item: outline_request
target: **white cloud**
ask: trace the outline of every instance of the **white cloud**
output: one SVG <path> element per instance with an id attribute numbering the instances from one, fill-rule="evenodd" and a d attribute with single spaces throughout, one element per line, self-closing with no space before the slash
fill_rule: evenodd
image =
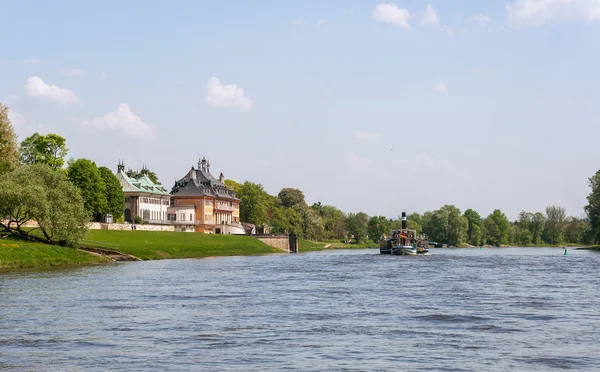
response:
<path id="1" fill-rule="evenodd" d="M 483 14 L 479 14 L 470 18 L 469 21 L 475 22 L 482 26 L 486 26 L 491 21 L 490 17 L 487 16 Z"/>
<path id="2" fill-rule="evenodd" d="M 454 28 L 450 26 L 441 24 L 440 18 L 433 7 L 429 3 L 421 19 L 421 25 L 428 25 L 435 26 L 448 35 L 452 37 L 455 33 Z"/>
<path id="3" fill-rule="evenodd" d="M 600 0 L 517 0 L 512 4 L 508 4 L 507 6 L 509 24 L 514 27 L 542 27 L 546 22 L 555 21 L 580 21 L 587 22 L 600 21 Z"/>
<path id="4" fill-rule="evenodd" d="M 371 160 L 357 155 L 350 151 L 349 150 L 346 154 L 346 166 L 353 169 L 361 168 L 367 166 L 371 163 Z"/>
<path id="5" fill-rule="evenodd" d="M 361 131 L 356 131 L 354 132 L 354 136 L 359 142 L 366 143 L 373 143 L 378 141 L 380 137 L 380 133 L 372 133 Z"/>
<path id="6" fill-rule="evenodd" d="M 206 103 L 211 106 L 221 108 L 236 108 L 247 111 L 251 110 L 253 108 L 253 104 L 252 100 L 245 96 L 242 88 L 238 88 L 235 84 L 222 85 L 216 77 L 212 77 L 207 84 L 207 90 Z"/>
<path id="7" fill-rule="evenodd" d="M 24 125 L 26 122 L 26 120 L 23 115 L 22 115 L 15 111 L 11 110 L 9 110 L 8 115 L 9 120 L 14 127 L 18 127 Z"/>
<path id="8" fill-rule="evenodd" d="M 372 19 L 378 22 L 389 23 L 397 26 L 407 30 L 411 29 L 409 22 L 411 18 L 409 11 L 406 9 L 400 8 L 394 3 L 379 3 L 374 9 L 372 13 Z"/>
<path id="9" fill-rule="evenodd" d="M 326 20 L 322 18 L 320 18 L 318 22 L 318 24 L 322 24 L 321 25 L 326 23 Z"/>
<path id="10" fill-rule="evenodd" d="M 439 93 L 447 93 L 448 90 L 446 85 L 444 82 L 440 82 L 436 84 L 435 83 L 433 90 Z"/>
<path id="11" fill-rule="evenodd" d="M 75 68 L 61 68 L 60 70 L 61 74 L 65 76 L 76 77 L 82 77 L 88 74 L 87 73 L 87 72 L 81 69 Z"/>
<path id="12" fill-rule="evenodd" d="M 295 25 L 302 25 L 304 22 L 302 18 L 300 18 L 293 20 L 292 24 L 293 23 Z"/>
<path id="13" fill-rule="evenodd" d="M 59 87 L 54 85 L 47 84 L 39 77 L 36 76 L 28 78 L 25 88 L 26 93 L 30 96 L 44 99 L 48 101 L 56 102 L 67 105 L 77 103 L 78 99 L 74 92 L 68 89 Z"/>
<path id="14" fill-rule="evenodd" d="M 30 58 L 23 61 L 22 62 L 23 64 L 32 65 L 36 65 L 41 63 L 41 60 L 37 58 Z"/>
<path id="15" fill-rule="evenodd" d="M 421 24 L 426 25 L 438 25 L 440 24 L 440 20 L 437 14 L 433 8 L 429 3 L 428 5 L 423 16 L 421 20 Z"/>
<path id="16" fill-rule="evenodd" d="M 81 123 L 84 126 L 91 126 L 102 130 L 106 129 L 120 131 L 132 137 L 139 138 L 149 138 L 154 136 L 155 132 L 154 128 L 145 122 L 138 116 L 132 112 L 128 104 L 122 103 L 118 105 L 116 110 L 108 113 L 101 117 L 97 117 L 89 121 L 85 121 Z"/>

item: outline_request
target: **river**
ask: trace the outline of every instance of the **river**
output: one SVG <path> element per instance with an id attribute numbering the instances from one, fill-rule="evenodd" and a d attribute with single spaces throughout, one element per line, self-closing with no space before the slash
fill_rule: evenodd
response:
<path id="1" fill-rule="evenodd" d="M 134 262 L 46 271 L 0 272 L 0 369 L 48 371 L 113 370 L 158 371 L 177 370 L 237 371 L 241 370 L 358 371 L 402 370 L 419 371 L 545 371 L 557 369 L 600 371 L 600 252 L 570 250 L 567 256 L 559 248 L 433 249 L 431 257 L 383 256 L 376 250 L 337 250 L 296 254 Z"/>

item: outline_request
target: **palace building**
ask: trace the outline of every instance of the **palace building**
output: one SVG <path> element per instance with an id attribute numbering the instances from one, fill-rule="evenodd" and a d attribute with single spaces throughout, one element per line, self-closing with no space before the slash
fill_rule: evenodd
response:
<path id="1" fill-rule="evenodd" d="M 210 172 L 210 163 L 205 157 L 198 161 L 197 168 L 192 167 L 184 177 L 176 181 L 171 191 L 171 206 L 168 210 L 167 217 L 172 224 L 178 225 L 186 223 L 195 226 L 194 231 L 203 233 L 226 234 L 245 234 L 244 228 L 240 222 L 239 206 L 240 202 L 235 193 L 225 186 L 223 173 L 216 179 Z"/>
<path id="2" fill-rule="evenodd" d="M 170 200 L 171 196 L 161 184 L 155 184 L 148 176 L 148 169 L 144 166 L 141 172 L 141 177 L 138 178 L 128 177 L 125 171 L 125 167 L 123 163 L 119 162 L 116 176 L 119 180 L 125 195 L 125 221 L 129 223 L 133 222 L 136 216 L 141 217 L 145 223 L 158 224 L 167 223 L 167 211 L 170 205 Z"/>

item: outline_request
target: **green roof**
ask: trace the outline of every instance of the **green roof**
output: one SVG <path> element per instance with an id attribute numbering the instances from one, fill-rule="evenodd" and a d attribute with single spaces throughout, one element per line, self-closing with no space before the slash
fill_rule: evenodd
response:
<path id="1" fill-rule="evenodd" d="M 161 195 L 170 195 L 166 188 L 165 188 L 160 184 L 155 184 L 145 175 L 139 178 L 131 178 L 126 175 L 123 171 L 119 171 L 116 176 L 119 180 L 124 192 L 132 192 L 147 193 Z"/>

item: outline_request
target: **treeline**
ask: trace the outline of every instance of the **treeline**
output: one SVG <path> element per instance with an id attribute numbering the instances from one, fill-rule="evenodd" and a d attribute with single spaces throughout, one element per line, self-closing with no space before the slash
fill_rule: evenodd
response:
<path id="1" fill-rule="evenodd" d="M 537 245 L 554 245 L 564 243 L 589 244 L 594 242 L 595 237 L 589 219 L 566 216 L 564 208 L 557 206 L 546 207 L 545 213 L 521 211 L 516 221 L 510 221 L 499 208 L 483 219 L 474 209 L 468 209 L 463 212 L 454 205 L 446 205 L 437 210 L 423 213 L 412 213 L 407 216 L 407 228 L 416 230 L 419 235 L 434 242 L 451 246 L 512 245 L 518 246 Z M 308 205 L 301 190 L 293 188 L 284 188 L 275 196 L 269 195 L 260 184 L 248 182 L 242 184 L 226 179 L 225 184 L 235 191 L 240 199 L 240 216 L 242 221 L 249 222 L 259 226 L 269 226 L 272 233 L 294 233 L 305 239 L 316 240 L 347 239 L 351 237 L 357 242 L 371 241 L 377 242 L 392 230 L 401 228 L 401 219 L 393 220 L 383 216 L 369 216 L 363 212 L 347 214 L 334 206 L 324 205 L 320 202 Z"/>
<path id="2" fill-rule="evenodd" d="M 426 212 L 421 216 L 414 214 L 409 216 L 424 235 L 432 241 L 453 246 L 470 245 L 474 246 L 489 245 L 495 246 L 510 245 L 517 246 L 540 245 L 553 245 L 565 243 L 582 244 L 595 243 L 595 234 L 589 219 L 567 216 L 564 208 L 557 206 L 550 206 L 545 209 L 545 213 L 538 212 L 534 213 L 525 211 L 520 212 L 516 221 L 510 221 L 502 211 L 497 209 L 483 219 L 474 209 L 468 209 L 463 213 L 456 207 L 452 205 L 446 205 L 436 211 Z"/>

